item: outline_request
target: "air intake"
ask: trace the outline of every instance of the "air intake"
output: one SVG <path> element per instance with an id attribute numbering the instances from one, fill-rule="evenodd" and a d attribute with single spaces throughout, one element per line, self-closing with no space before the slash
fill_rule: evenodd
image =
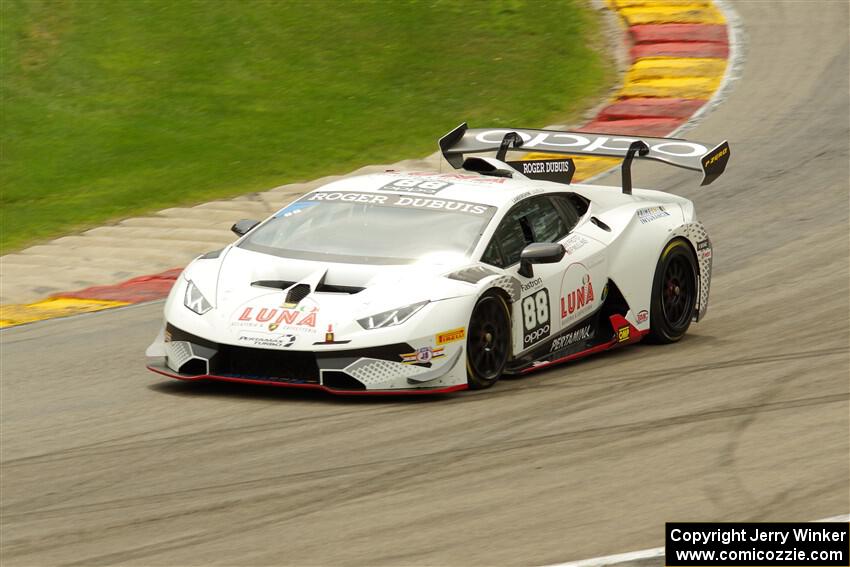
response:
<path id="1" fill-rule="evenodd" d="M 260 280 L 252 282 L 252 286 L 264 287 L 276 289 L 286 289 L 295 284 L 296 282 L 292 281 L 276 280 Z"/>
<path id="2" fill-rule="evenodd" d="M 298 284 L 288 290 L 286 300 L 286 304 L 294 304 L 296 305 L 303 299 L 311 292 L 311 287 L 307 284 Z"/>

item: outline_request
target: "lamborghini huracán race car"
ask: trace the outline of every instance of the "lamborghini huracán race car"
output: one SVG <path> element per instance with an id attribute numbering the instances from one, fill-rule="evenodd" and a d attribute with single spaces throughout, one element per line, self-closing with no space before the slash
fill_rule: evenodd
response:
<path id="1" fill-rule="evenodd" d="M 440 151 L 457 172 L 389 172 L 342 179 L 310 192 L 263 221 L 240 221 L 233 226 L 240 238 L 223 249 L 200 256 L 185 269 L 166 300 L 164 327 L 147 352 L 152 371 L 183 380 L 221 380 L 321 389 L 338 393 L 433 393 L 492 386 L 503 374 L 521 374 L 646 339 L 664 343 L 675 342 L 707 312 L 712 263 L 712 245 L 689 200 L 659 191 L 632 189 L 630 167 L 635 156 L 701 172 L 706 185 L 723 173 L 731 153 L 726 141 L 715 147 L 684 140 L 522 129 L 468 129 L 465 123 L 440 139 Z M 570 158 L 506 161 L 508 151 L 623 157 L 623 187 L 570 184 L 575 164 Z M 465 156 L 496 151 L 496 157 Z"/>

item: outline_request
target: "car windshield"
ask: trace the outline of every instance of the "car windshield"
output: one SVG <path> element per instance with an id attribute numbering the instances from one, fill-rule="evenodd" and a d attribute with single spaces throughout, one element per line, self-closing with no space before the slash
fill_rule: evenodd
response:
<path id="1" fill-rule="evenodd" d="M 474 203 L 407 195 L 346 192 L 315 192 L 293 203 L 280 211 L 271 219 L 253 231 L 238 245 L 242 248 L 283 257 L 338 262 L 380 264 L 397 264 L 410 263 L 429 257 L 434 258 L 469 255 L 495 212 L 495 207 Z"/>

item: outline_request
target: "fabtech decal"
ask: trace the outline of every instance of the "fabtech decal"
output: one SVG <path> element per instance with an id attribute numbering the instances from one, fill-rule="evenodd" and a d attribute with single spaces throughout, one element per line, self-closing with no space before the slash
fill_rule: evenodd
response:
<path id="1" fill-rule="evenodd" d="M 343 202 L 365 203 L 382 206 L 436 210 L 456 212 L 479 216 L 490 215 L 495 211 L 495 207 L 469 202 L 430 198 L 426 197 L 417 197 L 387 194 L 383 194 L 348 192 L 316 192 L 303 198 L 304 201 Z"/>

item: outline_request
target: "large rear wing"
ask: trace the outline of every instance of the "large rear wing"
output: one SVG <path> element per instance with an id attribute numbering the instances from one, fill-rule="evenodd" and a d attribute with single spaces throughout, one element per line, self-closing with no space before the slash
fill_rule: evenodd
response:
<path id="1" fill-rule="evenodd" d="M 624 192 L 631 193 L 630 164 L 634 157 L 652 160 L 703 173 L 702 185 L 708 185 L 723 173 L 730 156 L 729 144 L 725 141 L 712 148 L 703 143 L 674 138 L 664 138 L 532 129 L 517 129 L 497 128 L 471 129 L 464 123 L 439 139 L 439 147 L 444 157 L 455 168 L 463 168 L 464 154 L 497 151 L 497 159 L 504 161 L 507 150 L 518 150 L 569 155 L 587 155 L 623 158 L 623 182 Z"/>

